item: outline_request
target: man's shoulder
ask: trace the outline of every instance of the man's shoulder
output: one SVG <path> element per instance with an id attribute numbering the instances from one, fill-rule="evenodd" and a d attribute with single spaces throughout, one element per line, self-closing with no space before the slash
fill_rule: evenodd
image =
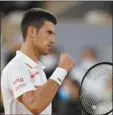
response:
<path id="1" fill-rule="evenodd" d="M 7 73 L 13 71 L 11 70 L 15 71 L 20 65 L 20 61 L 19 58 L 15 57 L 4 67 L 6 68 L 4 68 L 2 73 Z"/>
<path id="2" fill-rule="evenodd" d="M 1 77 L 1 84 L 2 88 L 5 87 L 6 88 L 10 88 L 9 82 L 10 84 L 9 79 L 10 72 L 15 71 L 19 63 L 17 61 L 15 57 L 5 66 L 5 67 L 2 72 Z"/>

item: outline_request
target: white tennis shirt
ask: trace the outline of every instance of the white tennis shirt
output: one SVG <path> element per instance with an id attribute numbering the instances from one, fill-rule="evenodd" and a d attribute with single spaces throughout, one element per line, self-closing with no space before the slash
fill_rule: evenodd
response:
<path id="1" fill-rule="evenodd" d="M 32 113 L 21 103 L 17 100 L 18 97 L 25 93 L 29 91 L 36 90 L 37 87 L 40 86 L 41 86 L 47 82 L 46 76 L 43 70 L 44 70 L 45 66 L 44 66 L 39 62 L 37 63 L 35 62 L 27 56 L 21 52 L 19 51 L 17 51 L 15 56 L 4 69 L 2 73 L 1 82 L 1 87 L 3 98 L 4 106 L 5 110 L 5 114 L 15 114 L 13 115 L 20 114 L 32 115 Z M 51 106 L 51 102 L 48 107 L 40 114 L 51 114 L 52 107 Z"/>

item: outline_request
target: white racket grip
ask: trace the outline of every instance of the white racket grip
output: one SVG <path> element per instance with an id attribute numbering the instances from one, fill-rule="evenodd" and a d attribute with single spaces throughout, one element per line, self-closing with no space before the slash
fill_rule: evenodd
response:
<path id="1" fill-rule="evenodd" d="M 58 67 L 57 67 L 50 78 L 48 79 L 51 79 L 55 81 L 60 85 L 61 85 L 67 74 L 67 71 L 65 69 Z"/>

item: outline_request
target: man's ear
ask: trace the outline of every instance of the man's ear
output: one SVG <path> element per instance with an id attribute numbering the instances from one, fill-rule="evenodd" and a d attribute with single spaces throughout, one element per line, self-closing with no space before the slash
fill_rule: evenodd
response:
<path id="1" fill-rule="evenodd" d="M 36 28 L 32 26 L 29 26 L 28 29 L 28 34 L 29 38 L 35 38 L 36 32 Z"/>

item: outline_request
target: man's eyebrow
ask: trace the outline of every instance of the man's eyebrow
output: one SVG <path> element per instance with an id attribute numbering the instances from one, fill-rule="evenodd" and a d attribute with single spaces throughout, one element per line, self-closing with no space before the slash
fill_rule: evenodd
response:
<path id="1" fill-rule="evenodd" d="M 55 35 L 56 33 L 51 30 L 49 30 L 47 31 Z"/>

